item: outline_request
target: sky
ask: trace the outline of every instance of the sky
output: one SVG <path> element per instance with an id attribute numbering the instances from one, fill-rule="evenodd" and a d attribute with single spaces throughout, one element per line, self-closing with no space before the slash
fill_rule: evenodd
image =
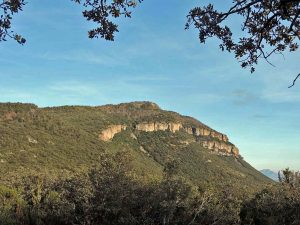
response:
<path id="1" fill-rule="evenodd" d="M 288 167 L 294 170 L 300 170 L 300 81 L 292 89 L 287 88 L 300 71 L 299 62 L 300 56 L 299 52 L 286 54 L 282 56 L 274 56 L 271 60 L 275 67 L 261 61 L 252 75 L 247 69 L 242 69 L 232 54 L 219 51 L 217 39 L 208 40 L 205 45 L 199 43 L 196 29 L 184 30 L 187 12 L 193 7 L 205 5 L 209 0 L 196 1 L 164 0 L 146 0 L 135 9 L 132 19 L 118 19 L 119 31 L 114 42 L 110 42 L 100 39 L 90 40 L 87 36 L 87 31 L 96 25 L 85 21 L 81 14 L 82 8 L 69 0 L 52 1 L 48 0 L 30 0 L 21 13 L 16 16 L 13 22 L 13 29 L 27 38 L 27 43 L 22 46 L 11 40 L 0 43 L 0 102 L 27 102 L 34 103 L 41 107 L 67 105 L 98 105 L 145 100 L 157 103 L 162 108 L 194 117 L 213 128 L 228 135 L 230 139 L 239 149 L 245 160 L 258 169 L 271 169 L 276 171 Z M 227 22 L 239 31 L 240 25 L 238 20 L 234 19 Z M 227 7 L 218 1 L 214 1 L 220 9 Z"/>

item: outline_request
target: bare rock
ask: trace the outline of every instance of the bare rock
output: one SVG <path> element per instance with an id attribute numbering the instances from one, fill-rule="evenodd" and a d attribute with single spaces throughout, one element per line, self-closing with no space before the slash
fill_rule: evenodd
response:
<path id="1" fill-rule="evenodd" d="M 133 133 L 131 133 L 130 136 L 132 139 L 137 140 L 137 138 L 135 134 Z"/>
<path id="2" fill-rule="evenodd" d="M 180 130 L 182 128 L 182 124 L 180 123 L 176 123 L 158 122 L 144 122 L 137 124 L 135 128 L 137 129 L 136 130 L 147 132 L 162 131 L 169 131 L 173 133 Z"/>
<path id="3" fill-rule="evenodd" d="M 30 136 L 27 136 L 28 142 L 33 144 L 37 144 L 39 142 Z"/>
<path id="4" fill-rule="evenodd" d="M 102 131 L 99 135 L 99 139 L 103 141 L 110 141 L 114 136 L 122 131 L 127 129 L 127 126 L 125 125 L 112 125 L 110 126 L 106 129 Z"/>

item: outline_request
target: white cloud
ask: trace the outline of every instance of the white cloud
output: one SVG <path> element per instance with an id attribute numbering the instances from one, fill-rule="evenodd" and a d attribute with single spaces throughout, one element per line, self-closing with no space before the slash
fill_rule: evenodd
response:
<path id="1" fill-rule="evenodd" d="M 64 82 L 59 82 L 53 83 L 47 87 L 50 91 L 59 92 L 61 92 L 67 95 L 72 95 L 87 96 L 96 94 L 98 92 L 96 88 L 92 85 L 90 84 L 86 84 L 81 82 L 75 81 L 62 81 Z"/>
<path id="2" fill-rule="evenodd" d="M 39 56 L 42 58 L 48 60 L 62 61 L 66 61 L 82 63 L 88 63 L 106 66 L 107 66 L 128 65 L 128 61 L 115 55 L 111 55 L 103 53 L 96 53 L 91 51 L 85 50 L 78 50 L 74 51 L 71 51 L 63 53 L 59 53 L 47 52 Z"/>

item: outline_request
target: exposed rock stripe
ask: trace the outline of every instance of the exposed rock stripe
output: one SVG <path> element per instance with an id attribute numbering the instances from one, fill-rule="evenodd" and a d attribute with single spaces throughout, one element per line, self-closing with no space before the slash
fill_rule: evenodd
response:
<path id="1" fill-rule="evenodd" d="M 233 155 L 237 157 L 239 155 L 239 151 L 237 147 L 230 143 L 228 138 L 226 135 L 204 127 L 200 127 L 184 126 L 180 123 L 172 122 L 143 122 L 135 125 L 134 128 L 139 131 L 149 132 L 160 131 L 169 131 L 174 133 L 182 129 L 189 134 L 193 135 L 196 138 L 207 137 L 211 137 L 220 141 L 210 140 L 199 140 L 199 142 L 203 147 L 221 154 L 224 155 Z M 125 125 L 111 125 L 100 133 L 99 138 L 100 140 L 107 141 L 111 140 L 116 134 L 122 132 L 120 131 L 126 130 L 127 126 Z"/>
<path id="2" fill-rule="evenodd" d="M 112 125 L 110 126 L 106 129 L 102 131 L 99 135 L 99 139 L 104 141 L 108 141 L 112 139 L 116 134 L 122 132 L 120 131 L 126 130 L 127 126 L 125 125 Z"/>
<path id="3" fill-rule="evenodd" d="M 140 123 L 135 126 L 135 129 L 141 131 L 149 132 L 160 131 L 166 131 L 166 130 L 170 131 L 174 133 L 182 128 L 182 124 L 180 123 L 171 123 L 157 122 L 153 122 L 147 123 L 149 122 L 142 122 L 144 123 Z"/>

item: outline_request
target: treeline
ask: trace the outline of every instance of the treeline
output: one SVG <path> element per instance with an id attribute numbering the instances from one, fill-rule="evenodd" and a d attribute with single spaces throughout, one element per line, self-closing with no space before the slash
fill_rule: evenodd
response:
<path id="1" fill-rule="evenodd" d="M 235 190 L 222 190 L 216 191 L 198 188 L 193 186 L 178 176 L 175 164 L 170 162 L 164 169 L 163 179 L 158 181 L 143 181 L 137 177 L 130 167 L 130 158 L 125 156 L 123 152 L 112 156 L 102 155 L 99 166 L 93 169 L 85 176 L 79 176 L 65 180 L 50 182 L 49 180 L 34 176 L 24 179 L 21 184 L 11 187 L 0 186 L 0 225 L 7 225 L 227 225 L 270 225 L 300 225 L 300 195 L 299 174 L 286 169 L 281 178 L 281 184 L 270 187 L 250 199 L 241 199 L 235 196 Z"/>

